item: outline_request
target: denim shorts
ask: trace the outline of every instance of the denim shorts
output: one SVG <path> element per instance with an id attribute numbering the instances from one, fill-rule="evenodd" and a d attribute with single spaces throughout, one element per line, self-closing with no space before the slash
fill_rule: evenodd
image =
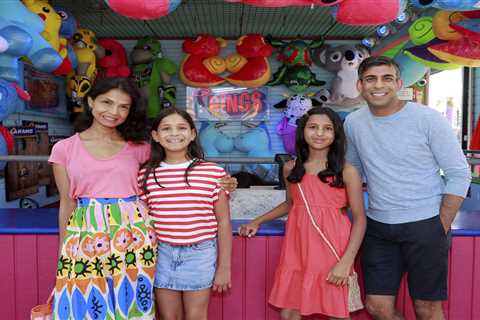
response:
<path id="1" fill-rule="evenodd" d="M 212 286 L 216 268 L 217 254 L 217 239 L 206 240 L 192 245 L 173 245 L 162 242 L 158 242 L 157 249 L 158 254 L 157 259 L 154 288 L 162 288 L 180 291 L 191 291 L 209 288 Z"/>

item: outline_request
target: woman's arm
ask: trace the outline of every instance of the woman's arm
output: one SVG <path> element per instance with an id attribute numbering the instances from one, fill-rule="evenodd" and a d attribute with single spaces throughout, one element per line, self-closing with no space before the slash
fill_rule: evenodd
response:
<path id="1" fill-rule="evenodd" d="M 218 200 L 213 204 L 218 226 L 218 254 L 217 265 L 213 287 L 213 290 L 220 292 L 228 290 L 231 286 L 231 263 L 232 241 L 232 231 L 228 198 L 225 192 L 221 190 Z"/>
<path id="2" fill-rule="evenodd" d="M 56 185 L 58 189 L 60 196 L 59 221 L 59 251 L 65 236 L 66 225 L 69 218 L 76 206 L 76 202 L 69 197 L 70 182 L 65 167 L 61 165 L 57 164 L 53 164 L 53 171 Z"/>
<path id="3" fill-rule="evenodd" d="M 286 200 L 274 208 L 263 215 L 259 216 L 249 223 L 241 225 L 238 231 L 240 235 L 250 237 L 254 236 L 257 232 L 261 224 L 278 218 L 283 216 L 287 214 L 290 209 L 291 205 L 291 199 L 289 189 L 289 183 L 285 178 L 289 176 L 294 165 L 294 161 L 286 162 L 283 168 L 283 174 L 286 187 Z"/>
<path id="4" fill-rule="evenodd" d="M 362 180 L 360 175 L 355 167 L 348 163 L 346 163 L 343 172 L 343 178 L 347 192 L 348 200 L 351 209 L 353 221 L 349 242 L 345 251 L 339 262 L 336 265 L 330 272 L 327 278 L 330 282 L 337 284 L 346 284 L 348 275 L 349 275 L 356 256 L 363 240 L 366 228 L 366 219 L 363 198 Z"/>

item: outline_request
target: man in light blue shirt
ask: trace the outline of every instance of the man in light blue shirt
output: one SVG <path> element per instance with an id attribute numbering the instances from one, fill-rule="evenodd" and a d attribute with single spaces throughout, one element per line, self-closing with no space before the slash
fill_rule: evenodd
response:
<path id="1" fill-rule="evenodd" d="M 361 171 L 366 181 L 369 194 L 367 229 L 362 250 L 362 261 L 367 296 L 366 301 L 367 310 L 376 319 L 404 319 L 395 308 L 395 300 L 402 276 L 407 271 L 410 295 L 414 301 L 417 319 L 444 319 L 441 301 L 447 299 L 447 288 L 449 233 L 451 224 L 466 195 L 471 179 L 469 167 L 452 129 L 441 114 L 423 105 L 399 100 L 397 92 L 403 86 L 398 65 L 391 59 L 384 57 L 370 57 L 361 64 L 358 71 L 359 75 L 357 86 L 368 106 L 350 114 L 344 123 L 347 139 L 347 159 Z"/>

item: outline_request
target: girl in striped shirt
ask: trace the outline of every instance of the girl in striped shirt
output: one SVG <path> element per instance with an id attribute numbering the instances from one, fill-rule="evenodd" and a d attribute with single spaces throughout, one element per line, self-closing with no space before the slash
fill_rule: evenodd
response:
<path id="1" fill-rule="evenodd" d="M 203 153 L 197 139 L 197 133 L 193 120 L 186 111 L 173 108 L 167 108 L 162 110 L 152 125 L 152 151 L 150 160 L 145 163 L 139 173 L 139 184 L 142 191 L 141 197 L 148 205 L 150 215 L 153 221 L 158 242 L 158 254 L 154 286 L 156 299 L 162 319 L 181 319 L 184 313 L 186 319 L 207 319 L 208 302 L 211 289 L 222 293 L 231 287 L 231 259 L 232 233 L 227 193 L 220 188 L 219 179 L 227 175 L 221 166 L 203 160 Z"/>

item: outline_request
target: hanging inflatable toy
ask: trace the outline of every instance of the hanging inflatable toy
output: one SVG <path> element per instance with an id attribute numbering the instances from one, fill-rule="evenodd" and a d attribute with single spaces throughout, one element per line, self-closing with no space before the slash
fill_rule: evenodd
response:
<path id="1" fill-rule="evenodd" d="M 312 99 L 305 95 L 299 94 L 295 94 L 275 104 L 273 108 L 281 109 L 283 110 L 284 116 L 281 121 L 277 124 L 276 129 L 277 134 L 281 137 L 285 151 L 290 154 L 295 155 L 296 153 L 295 145 L 296 137 L 297 120 L 301 118 L 308 110 L 315 106 L 322 106 L 322 103 L 316 99 Z"/>
<path id="2" fill-rule="evenodd" d="M 151 118 L 155 117 L 162 108 L 174 106 L 176 102 L 176 90 L 175 86 L 171 84 L 170 80 L 171 76 L 175 74 L 177 70 L 177 65 L 172 61 L 162 56 L 161 42 L 151 37 L 147 37 L 138 40 L 133 50 L 130 55 L 132 74 L 143 96 L 147 102 L 147 116 Z"/>
<path id="3" fill-rule="evenodd" d="M 331 82 L 331 89 L 329 103 L 338 106 L 351 106 L 360 103 L 363 99 L 360 98 L 360 94 L 357 89 L 358 73 L 358 67 L 363 60 L 370 56 L 369 50 L 362 45 L 344 45 L 336 46 L 324 45 L 313 52 L 313 60 L 316 65 L 336 75 Z"/>
<path id="4" fill-rule="evenodd" d="M 400 5 L 400 0 L 378 0 L 374 1 L 368 0 L 344 0 L 338 5 L 335 18 L 338 22 L 349 25 L 361 26 L 385 24 L 395 20 L 399 14 L 401 8 Z"/>
<path id="5" fill-rule="evenodd" d="M 449 62 L 455 64 L 471 67 L 480 67 L 480 42 L 475 41 L 465 37 L 458 40 L 453 40 L 438 44 L 433 45 L 428 48 L 429 51 L 437 57 L 441 59 Z"/>
<path id="6" fill-rule="evenodd" d="M 411 59 L 428 67 L 440 70 L 445 70 L 459 68 L 459 65 L 453 64 L 439 58 L 432 54 L 428 49 L 431 46 L 445 42 L 445 41 L 436 38 L 433 29 L 433 18 L 426 16 L 416 20 L 408 29 L 411 42 L 416 45 L 404 49 L 403 53 Z"/>
<path id="7" fill-rule="evenodd" d="M 433 16 L 432 23 L 434 33 L 437 38 L 443 40 L 458 40 L 464 36 L 450 27 L 450 26 L 468 18 L 461 13 L 463 12 L 455 11 L 451 12 L 451 11 L 438 10 Z"/>
<path id="8" fill-rule="evenodd" d="M 409 0 L 415 7 L 422 9 L 429 7 L 433 7 L 439 9 L 453 11 L 467 11 L 479 9 L 479 4 L 478 0 Z"/>
<path id="9" fill-rule="evenodd" d="M 225 0 L 226 2 L 237 3 L 241 3 L 249 5 L 252 5 L 260 7 L 270 7 L 274 8 L 276 7 L 297 6 L 309 6 L 313 5 L 324 6 L 332 6 L 338 4 L 344 0 Z"/>
<path id="10" fill-rule="evenodd" d="M 399 65 L 400 69 L 401 78 L 403 82 L 403 87 L 409 87 L 414 84 L 419 80 L 423 78 L 425 74 L 428 70 L 428 67 L 411 59 L 401 51 L 394 57 L 394 61 Z M 408 44 L 405 46 L 408 47 L 412 45 Z"/>
<path id="11" fill-rule="evenodd" d="M 226 64 L 224 60 L 218 56 L 222 48 L 226 47 L 226 41 L 221 38 L 216 38 L 208 34 L 203 34 L 198 36 L 195 40 L 189 39 L 184 41 L 182 48 L 186 55 L 183 60 L 180 67 L 179 77 L 184 84 L 194 87 L 209 87 L 222 84 L 225 80 L 223 77 L 217 76 L 226 70 Z"/>
<path id="12" fill-rule="evenodd" d="M 44 25 L 43 21 L 40 17 L 29 10 L 18 0 L 11 1 L 0 1 L 0 29 L 10 44 L 10 50 L 5 54 L 0 54 L 0 77 L 17 82 L 21 79 L 18 58 L 25 56 L 31 61 L 34 68 L 40 71 L 47 72 L 52 72 L 58 68 L 61 64 L 62 60 L 58 53 L 41 35 L 44 29 Z"/>
<path id="13" fill-rule="evenodd" d="M 88 29 L 79 28 L 73 37 L 73 46 L 78 62 L 77 68 L 67 76 L 67 96 L 71 98 L 72 103 L 71 108 L 73 118 L 83 111 L 84 106 L 83 101 L 86 95 L 89 91 L 97 75 L 97 59 L 98 59 L 104 56 L 105 52 L 102 47 L 96 44 L 95 33 Z"/>
<path id="14" fill-rule="evenodd" d="M 231 55 L 225 60 L 227 71 L 234 72 L 225 78 L 228 82 L 234 85 L 244 87 L 259 87 L 264 85 L 270 80 L 271 74 L 270 65 L 267 58 L 272 54 L 273 49 L 265 40 L 263 36 L 256 34 L 249 34 L 241 37 L 237 42 L 236 47 L 237 53 Z"/>
<path id="15" fill-rule="evenodd" d="M 150 20 L 159 18 L 167 15 L 174 11 L 180 4 L 182 0 L 138 0 L 134 1 L 130 0 L 105 0 L 108 6 L 115 12 L 120 15 L 134 19 L 145 20 Z"/>
<path id="16" fill-rule="evenodd" d="M 47 0 L 23 0 L 26 7 L 31 11 L 39 16 L 44 21 L 45 27 L 42 35 L 58 53 L 62 59 L 62 64 L 52 73 L 58 76 L 67 75 L 72 69 L 72 65 L 68 55 L 67 44 L 67 39 L 59 36 L 60 28 L 62 23 L 62 19 L 60 16 L 48 2 Z"/>
<path id="17" fill-rule="evenodd" d="M 105 56 L 97 60 L 97 66 L 99 67 L 98 74 L 98 78 L 111 77 L 129 77 L 130 73 L 130 69 L 128 65 L 128 61 L 126 52 L 123 46 L 117 41 L 113 39 L 100 39 L 98 43 L 105 51 Z"/>

